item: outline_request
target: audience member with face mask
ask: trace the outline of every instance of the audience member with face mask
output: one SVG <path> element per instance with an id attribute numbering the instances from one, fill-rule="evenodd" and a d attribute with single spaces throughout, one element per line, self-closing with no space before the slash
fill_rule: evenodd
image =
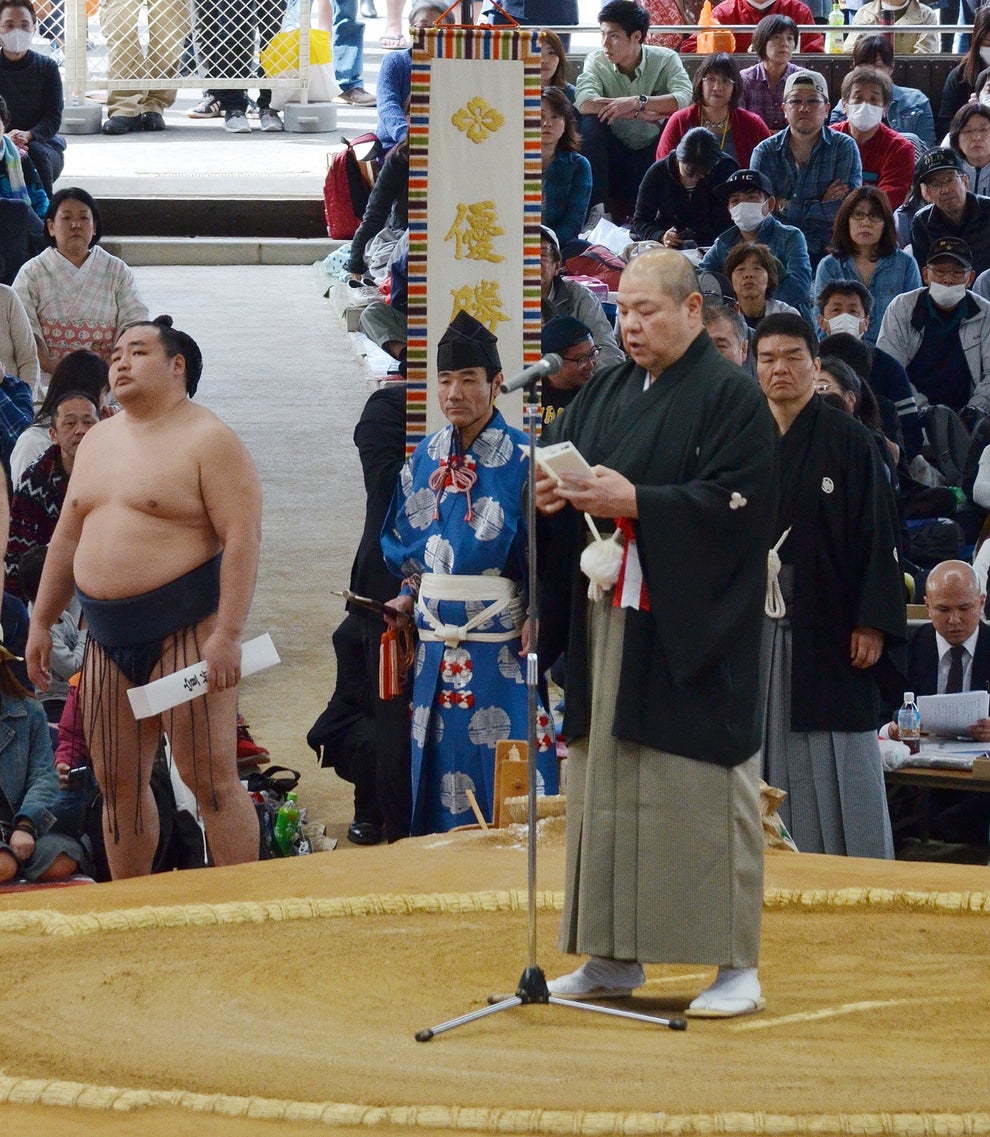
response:
<path id="1" fill-rule="evenodd" d="M 737 170 L 716 189 L 713 194 L 727 202 L 733 226 L 719 235 L 698 266 L 699 272 L 723 272 L 729 250 L 738 244 L 756 242 L 768 247 L 784 269 L 775 298 L 797 309 L 805 318 L 811 320 L 810 292 L 811 288 L 811 269 L 805 237 L 797 228 L 783 224 L 773 216 L 775 201 L 769 180 L 756 170 Z"/>
<path id="2" fill-rule="evenodd" d="M 969 290 L 975 279 L 972 254 L 964 241 L 947 236 L 932 243 L 922 275 L 926 287 L 898 296 L 890 303 L 882 321 L 878 346 L 902 362 L 917 393 L 929 404 L 943 404 L 958 412 L 969 430 L 990 412 L 990 303 Z"/>
<path id="3" fill-rule="evenodd" d="M 875 186 L 886 195 L 892 210 L 904 203 L 911 189 L 915 162 L 915 149 L 913 144 L 885 124 L 884 117 L 892 99 L 892 85 L 888 76 L 878 69 L 857 66 L 844 77 L 841 87 L 841 100 L 847 120 L 833 125 L 831 129 L 851 136 L 859 149 L 864 184 Z"/>

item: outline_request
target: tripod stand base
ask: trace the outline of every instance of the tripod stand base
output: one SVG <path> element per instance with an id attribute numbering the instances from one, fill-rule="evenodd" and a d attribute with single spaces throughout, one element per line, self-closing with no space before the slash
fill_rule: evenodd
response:
<path id="1" fill-rule="evenodd" d="M 677 1031 L 687 1030 L 687 1022 L 683 1017 L 665 1018 L 594 1004 L 559 998 L 550 994 L 543 971 L 538 966 L 528 966 L 522 974 L 515 994 L 501 999 L 489 997 L 496 1000 L 483 1008 L 416 1033 L 415 1037 L 418 1042 L 430 1041 L 436 1035 L 506 1009 L 529 1004 L 549 1004 L 577 1010 L 639 1021 Z"/>

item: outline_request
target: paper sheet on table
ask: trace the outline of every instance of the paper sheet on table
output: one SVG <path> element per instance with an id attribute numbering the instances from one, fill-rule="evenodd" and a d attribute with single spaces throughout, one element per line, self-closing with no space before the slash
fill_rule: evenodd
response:
<path id="1" fill-rule="evenodd" d="M 965 735 L 969 727 L 990 714 L 990 693 L 984 689 L 955 694 L 919 696 L 917 701 L 921 717 L 922 729 L 926 734 L 946 736 Z"/>
<path id="2" fill-rule="evenodd" d="M 186 668 L 163 677 L 143 686 L 130 689 L 127 693 L 135 718 L 143 719 L 189 701 L 204 693 L 207 687 L 205 662 L 201 661 Z M 270 634 L 266 633 L 242 644 L 241 674 L 242 678 L 279 663 L 279 658 Z"/>

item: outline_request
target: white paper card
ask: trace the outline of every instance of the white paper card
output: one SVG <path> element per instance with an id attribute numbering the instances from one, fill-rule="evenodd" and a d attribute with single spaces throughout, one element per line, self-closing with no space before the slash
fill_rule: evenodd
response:
<path id="1" fill-rule="evenodd" d="M 990 694 L 985 690 L 975 690 L 970 692 L 942 695 L 918 696 L 917 701 L 921 717 L 922 730 L 929 735 L 965 735 L 969 727 L 990 714 Z"/>
<path id="2" fill-rule="evenodd" d="M 201 661 L 186 668 L 163 677 L 143 686 L 130 689 L 127 693 L 136 720 L 146 718 L 192 700 L 207 691 L 206 663 Z M 279 663 L 280 659 L 269 633 L 265 633 L 242 644 L 241 676 L 245 677 Z"/>

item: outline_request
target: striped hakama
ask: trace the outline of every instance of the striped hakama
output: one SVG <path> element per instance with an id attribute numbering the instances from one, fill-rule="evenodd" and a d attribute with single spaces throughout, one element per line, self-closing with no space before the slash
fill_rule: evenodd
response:
<path id="1" fill-rule="evenodd" d="M 625 611 L 613 608 L 610 594 L 588 608 L 592 663 L 591 725 L 588 736 L 570 744 L 568 764 L 566 896 L 559 939 L 561 950 L 646 963 L 691 963 L 757 967 L 762 903 L 763 841 L 759 810 L 758 755 L 733 768 L 697 761 L 614 738 L 612 729 L 620 672 Z"/>
<path id="2" fill-rule="evenodd" d="M 791 730 L 792 635 L 790 619 L 766 619 L 763 647 L 763 665 L 768 697 L 764 741 L 765 781 L 789 794 L 778 812 L 801 852 L 893 859 L 894 853 L 880 753 L 875 732 L 798 732 Z M 784 565 L 779 576 L 785 603 L 790 607 L 792 568 Z"/>

